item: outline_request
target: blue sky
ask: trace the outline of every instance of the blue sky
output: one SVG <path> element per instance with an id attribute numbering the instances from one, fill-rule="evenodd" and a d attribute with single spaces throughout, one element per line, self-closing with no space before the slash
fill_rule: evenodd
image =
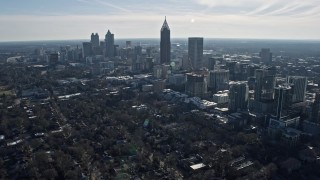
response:
<path id="1" fill-rule="evenodd" d="M 320 39 L 320 0 L 164 0 L 160 1 L 150 0 L 121 0 L 117 1 L 105 0 L 1 0 L 0 5 L 0 41 L 39 40 L 84 39 L 88 38 L 92 32 L 98 32 L 102 38 L 109 28 L 115 34 L 115 38 L 158 38 L 160 33 L 159 30 L 166 15 L 171 30 L 172 37 L 180 37 L 201 36 L 207 38 L 250 38 L 273 39 Z"/>

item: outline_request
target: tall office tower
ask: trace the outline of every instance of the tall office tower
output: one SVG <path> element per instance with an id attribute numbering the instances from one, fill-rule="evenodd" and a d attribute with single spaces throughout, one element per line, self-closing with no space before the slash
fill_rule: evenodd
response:
<path id="1" fill-rule="evenodd" d="M 135 46 L 133 50 L 132 63 L 133 67 L 136 67 L 132 69 L 138 72 L 142 70 L 144 70 L 145 67 L 144 67 L 146 56 L 146 54 L 144 53 L 142 53 L 142 47 L 140 46 Z"/>
<path id="2" fill-rule="evenodd" d="M 42 47 L 40 48 L 35 49 L 34 54 L 38 56 L 43 56 L 45 53 L 44 49 Z"/>
<path id="3" fill-rule="evenodd" d="M 288 83 L 292 84 L 293 86 L 293 103 L 303 102 L 305 101 L 305 97 L 307 84 L 307 78 L 302 76 L 289 76 L 288 79 Z"/>
<path id="4" fill-rule="evenodd" d="M 152 52 L 153 48 L 152 47 L 148 47 L 146 50 L 146 53 L 148 57 L 151 57 L 152 56 Z"/>
<path id="5" fill-rule="evenodd" d="M 143 63 L 142 62 L 143 57 L 142 59 L 142 47 L 140 46 L 135 46 L 134 49 L 134 54 L 132 59 L 132 63 L 133 67 L 136 67 L 132 69 L 136 71 L 138 70 L 142 70 L 141 69 L 140 67 L 142 66 Z"/>
<path id="6" fill-rule="evenodd" d="M 75 61 L 79 61 L 83 55 L 82 49 L 80 49 L 78 45 L 77 46 L 73 51 L 74 62 Z"/>
<path id="7" fill-rule="evenodd" d="M 260 66 L 254 65 L 249 65 L 248 67 L 247 74 L 248 72 L 248 77 L 254 77 L 255 75 L 255 71 L 260 68 L 258 67 Z"/>
<path id="8" fill-rule="evenodd" d="M 119 45 L 114 45 L 114 56 L 119 56 L 119 53 L 120 49 Z"/>
<path id="9" fill-rule="evenodd" d="M 131 48 L 131 41 L 126 41 L 126 48 Z"/>
<path id="10" fill-rule="evenodd" d="M 185 90 L 186 94 L 190 96 L 194 96 L 202 98 L 205 97 L 205 96 L 207 92 L 207 83 L 206 79 L 204 75 L 200 75 L 192 73 L 188 73 L 187 76 L 187 81 L 185 86 Z"/>
<path id="11" fill-rule="evenodd" d="M 206 67 L 210 70 L 214 70 L 214 67 L 215 69 L 217 59 L 213 57 L 212 57 L 208 59 L 208 67 Z"/>
<path id="12" fill-rule="evenodd" d="M 283 84 L 285 85 L 281 85 L 275 88 L 275 104 L 274 108 L 276 108 L 275 111 L 276 119 L 279 120 L 283 117 L 288 116 L 290 113 L 292 103 L 293 89 L 287 84 Z"/>
<path id="13" fill-rule="evenodd" d="M 100 43 L 99 38 L 99 37 L 98 33 L 94 34 L 93 32 L 91 35 L 91 42 L 93 47 L 99 47 L 99 41 Z"/>
<path id="14" fill-rule="evenodd" d="M 229 77 L 231 81 L 236 81 L 237 78 L 236 77 L 237 61 L 226 61 L 226 66 L 229 71 Z"/>
<path id="15" fill-rule="evenodd" d="M 210 71 L 209 74 L 209 81 L 208 86 L 215 94 L 217 91 L 226 90 L 229 88 L 229 70 L 220 69 L 218 70 Z"/>
<path id="16" fill-rule="evenodd" d="M 231 112 L 235 112 L 239 110 L 247 110 L 248 108 L 248 103 L 249 89 L 246 81 L 237 81 L 239 82 L 232 81 L 231 83 L 230 81 L 229 98 L 229 105 L 228 105 L 230 113 Z"/>
<path id="17" fill-rule="evenodd" d="M 247 71 L 248 82 L 249 90 L 254 90 L 255 82 L 255 72 L 258 68 L 259 70 L 259 66 L 253 65 L 249 65 Z"/>
<path id="18" fill-rule="evenodd" d="M 93 32 L 91 35 L 91 41 L 90 41 L 92 44 L 92 54 L 95 55 L 103 55 L 103 50 L 100 46 L 99 36 L 98 33 L 94 34 Z"/>
<path id="19" fill-rule="evenodd" d="M 49 63 L 51 66 L 56 65 L 58 64 L 60 56 L 60 53 L 58 52 L 56 53 L 51 53 L 49 57 Z"/>
<path id="20" fill-rule="evenodd" d="M 105 35 L 106 51 L 106 57 L 111 58 L 113 58 L 115 53 L 114 42 L 114 34 L 111 33 L 109 29 L 106 35 Z"/>
<path id="21" fill-rule="evenodd" d="M 83 54 L 82 52 L 83 58 L 85 58 L 91 56 L 92 56 L 92 43 L 90 42 L 83 42 Z"/>
<path id="22" fill-rule="evenodd" d="M 248 79 L 248 70 L 249 64 L 247 63 L 239 63 L 239 61 L 236 65 L 235 78 L 238 81 L 247 81 Z"/>
<path id="23" fill-rule="evenodd" d="M 260 54 L 261 61 L 266 64 L 271 64 L 272 60 L 272 53 L 271 53 L 269 48 L 262 48 Z"/>
<path id="24" fill-rule="evenodd" d="M 104 41 L 100 41 L 100 48 L 102 52 L 102 54 L 105 58 L 106 56 L 106 42 Z"/>
<path id="25" fill-rule="evenodd" d="M 104 41 L 100 41 L 100 46 L 102 49 L 106 49 L 106 42 Z"/>
<path id="26" fill-rule="evenodd" d="M 135 46 L 134 49 L 134 54 L 138 56 L 141 56 L 142 54 L 142 46 Z"/>
<path id="27" fill-rule="evenodd" d="M 214 70 L 214 69 L 217 64 L 221 64 L 223 61 L 223 57 L 215 56 L 217 57 L 212 57 L 208 59 L 208 67 L 206 67 L 210 70 Z"/>
<path id="28" fill-rule="evenodd" d="M 196 70 L 200 69 L 202 67 L 203 53 L 203 38 L 199 37 L 190 37 L 188 40 L 188 57 L 191 64 L 191 69 Z"/>
<path id="29" fill-rule="evenodd" d="M 161 93 L 166 87 L 166 80 L 162 79 L 163 80 L 158 79 L 160 80 L 155 80 L 153 84 L 155 94 L 156 93 Z"/>
<path id="30" fill-rule="evenodd" d="M 160 63 L 163 64 L 167 63 L 168 64 L 170 63 L 171 55 L 171 48 L 170 33 L 170 29 L 166 20 L 166 17 L 165 20 L 162 26 L 161 31 L 160 49 Z"/>
<path id="31" fill-rule="evenodd" d="M 320 109 L 320 93 L 318 93 L 320 92 L 316 93 L 315 99 L 312 107 L 312 114 L 311 121 L 317 123 L 319 123 Z"/>
<path id="32" fill-rule="evenodd" d="M 270 69 L 257 69 L 255 72 L 255 78 L 256 78 L 255 82 L 255 86 L 254 91 L 255 89 L 254 95 L 255 101 L 260 101 L 258 102 L 272 100 L 274 96 L 275 78 L 275 74 L 276 76 L 275 70 L 272 68 L 268 68 Z"/>
<path id="33" fill-rule="evenodd" d="M 264 85 L 263 83 L 266 81 L 264 81 L 265 77 L 265 72 L 266 74 L 265 70 L 261 69 L 257 69 L 255 72 L 256 82 L 255 81 L 254 94 L 254 100 L 257 101 L 261 101 L 262 97 L 262 96 Z"/>
<path id="34" fill-rule="evenodd" d="M 145 66 L 145 70 L 149 71 L 149 72 L 153 70 L 154 64 L 153 58 L 151 57 L 147 57 L 144 65 Z"/>
<path id="35" fill-rule="evenodd" d="M 163 79 L 167 79 L 169 75 L 171 72 L 170 68 L 171 69 L 170 65 L 168 65 L 164 64 L 163 66 L 162 64 L 162 77 Z"/>
<path id="36" fill-rule="evenodd" d="M 161 65 L 156 65 L 155 67 L 154 65 L 153 71 L 153 75 L 154 77 L 159 79 L 160 78 L 162 77 L 162 73 L 163 69 Z"/>

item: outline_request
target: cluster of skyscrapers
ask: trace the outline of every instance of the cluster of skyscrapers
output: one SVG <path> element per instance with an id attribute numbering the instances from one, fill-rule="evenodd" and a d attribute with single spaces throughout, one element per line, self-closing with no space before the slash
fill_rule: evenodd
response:
<path id="1" fill-rule="evenodd" d="M 204 45 L 203 38 L 199 37 L 190 37 L 188 40 L 188 54 L 182 58 L 182 70 L 185 72 L 185 93 L 190 96 L 194 96 L 213 101 L 218 104 L 218 107 L 227 108 L 229 113 L 237 112 L 238 113 L 254 114 L 254 118 L 266 120 L 269 132 L 272 134 L 279 131 L 283 133 L 290 139 L 295 139 L 298 135 L 297 131 L 287 133 L 289 127 L 296 128 L 302 123 L 301 119 L 301 115 L 307 115 L 309 118 L 303 122 L 307 132 L 316 132 L 320 130 L 319 126 L 320 114 L 320 94 L 317 92 L 314 102 L 310 106 L 310 101 L 306 101 L 307 86 L 308 82 L 307 78 L 302 76 L 285 76 L 278 74 L 277 68 L 273 62 L 273 56 L 269 48 L 262 48 L 259 54 L 254 57 L 232 57 L 228 55 L 223 56 L 219 54 L 208 56 L 204 54 Z M 161 29 L 161 42 L 160 51 L 161 63 L 166 64 L 170 64 L 170 51 L 170 30 L 166 19 Z M 172 74 L 169 76 L 169 84 L 178 84 L 170 79 L 181 78 L 183 71 L 178 74 Z"/>
<path id="2" fill-rule="evenodd" d="M 116 48 L 115 44 L 114 43 L 114 34 L 111 33 L 109 29 L 105 36 L 105 41 L 102 41 L 100 42 L 98 33 L 92 33 L 91 36 L 91 41 L 89 42 L 83 42 L 83 54 L 82 54 L 84 59 L 88 57 L 89 57 L 97 55 L 102 55 L 103 57 L 112 58 L 115 56 Z"/>
<path id="3" fill-rule="evenodd" d="M 183 88 L 185 93 L 189 96 L 213 101 L 217 104 L 217 108 L 228 109 L 229 113 L 239 112 L 244 113 L 253 113 L 256 117 L 264 119 L 267 118 L 271 124 L 279 126 L 288 126 L 296 123 L 300 120 L 299 116 L 308 111 L 306 107 L 306 89 L 308 81 L 306 77 L 296 76 L 279 77 L 277 73 L 277 69 L 273 64 L 273 57 L 269 48 L 262 48 L 258 55 L 249 57 L 241 56 L 235 57 L 230 55 L 212 54 L 205 54 L 204 45 L 204 39 L 201 37 L 192 37 L 188 38 L 187 49 L 187 53 L 181 49 L 181 54 L 177 56 L 175 52 L 177 47 L 172 48 L 170 33 L 170 29 L 166 17 L 160 30 L 160 49 L 153 47 L 147 47 L 146 49 L 140 45 L 132 46 L 131 41 L 127 41 L 125 48 L 119 48 L 114 41 L 114 35 L 109 30 L 105 36 L 105 40 L 100 42 L 98 33 L 91 35 L 91 41 L 83 43 L 83 57 L 100 56 L 104 59 L 121 61 L 126 65 L 130 65 L 129 70 L 134 73 L 152 73 L 154 79 L 154 86 L 157 86 L 157 92 L 161 92 L 166 86 Z M 320 95 L 318 94 L 315 99 L 314 104 L 309 112 L 311 117 L 310 122 L 319 122 L 320 113 Z"/>

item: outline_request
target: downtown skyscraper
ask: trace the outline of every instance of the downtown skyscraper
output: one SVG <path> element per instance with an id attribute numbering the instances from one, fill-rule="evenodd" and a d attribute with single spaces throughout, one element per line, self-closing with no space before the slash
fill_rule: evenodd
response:
<path id="1" fill-rule="evenodd" d="M 165 20 L 162 26 L 161 31 L 160 49 L 160 63 L 162 64 L 166 64 L 170 63 L 171 53 L 171 48 L 170 33 L 170 29 L 166 20 L 166 17 Z"/>
<path id="2" fill-rule="evenodd" d="M 261 58 L 261 62 L 262 62 L 268 65 L 272 63 L 272 53 L 271 53 L 269 48 L 262 48 L 260 54 L 259 54 Z"/>
<path id="3" fill-rule="evenodd" d="M 247 110 L 248 104 L 248 99 L 249 89 L 246 81 L 236 81 L 238 82 L 233 81 L 231 83 L 230 81 L 229 97 L 230 99 L 228 107 L 230 112 L 235 112 L 239 110 Z"/>
<path id="4" fill-rule="evenodd" d="M 114 46 L 114 34 L 111 33 L 109 29 L 105 37 L 106 49 L 106 57 L 111 58 L 115 57 L 114 56 L 114 51 L 115 53 Z"/>
<path id="5" fill-rule="evenodd" d="M 290 76 L 286 79 L 288 79 L 288 83 L 292 85 L 293 87 L 293 97 L 292 101 L 293 103 L 304 102 L 305 100 L 306 91 L 307 85 L 307 77 L 301 76 Z"/>
<path id="6" fill-rule="evenodd" d="M 93 47 L 99 47 L 99 42 L 100 44 L 99 37 L 98 33 L 94 34 L 93 32 L 91 35 L 91 41 L 89 42 L 91 42 Z"/>
<path id="7" fill-rule="evenodd" d="M 198 70 L 202 67 L 203 55 L 203 38 L 201 37 L 190 37 L 188 40 L 188 56 L 190 63 L 192 71 L 193 70 Z"/>
<path id="8" fill-rule="evenodd" d="M 293 91 L 292 87 L 288 84 L 283 84 L 285 85 L 280 85 L 277 87 L 275 87 L 275 98 L 274 96 L 275 102 L 274 106 L 275 110 L 276 120 L 280 120 L 281 118 L 289 115 L 292 109 L 291 104 L 292 106 L 292 101 Z"/>

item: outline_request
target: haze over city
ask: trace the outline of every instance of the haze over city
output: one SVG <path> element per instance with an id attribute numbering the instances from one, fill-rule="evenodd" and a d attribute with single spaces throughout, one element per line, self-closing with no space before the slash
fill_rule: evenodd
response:
<path id="1" fill-rule="evenodd" d="M 4 0 L 0 5 L 0 179 L 115 179 L 146 180 L 169 179 L 179 180 L 190 179 L 212 180 L 255 179 L 320 179 L 320 24 L 320 0 L 165 0 L 161 1 L 133 0 L 116 1 L 106 0 Z"/>
<path id="2" fill-rule="evenodd" d="M 84 39 L 92 32 L 97 32 L 103 35 L 109 28 L 116 34 L 116 38 L 159 38 L 159 26 L 166 15 L 172 29 L 172 38 L 195 36 L 200 36 L 208 38 L 239 38 L 262 39 L 320 39 L 320 34 L 318 33 L 320 29 L 320 4 L 318 0 L 272 0 L 268 1 L 258 0 L 226 0 L 222 1 L 214 0 L 175 0 L 153 1 L 141 0 L 137 1 L 83 0 L 68 0 L 70 1 L 58 0 L 53 1 L 45 0 L 30 0 L 26 1 L 14 0 L 1 2 L 0 13 L 0 41 L 56 40 L 73 39 Z"/>

